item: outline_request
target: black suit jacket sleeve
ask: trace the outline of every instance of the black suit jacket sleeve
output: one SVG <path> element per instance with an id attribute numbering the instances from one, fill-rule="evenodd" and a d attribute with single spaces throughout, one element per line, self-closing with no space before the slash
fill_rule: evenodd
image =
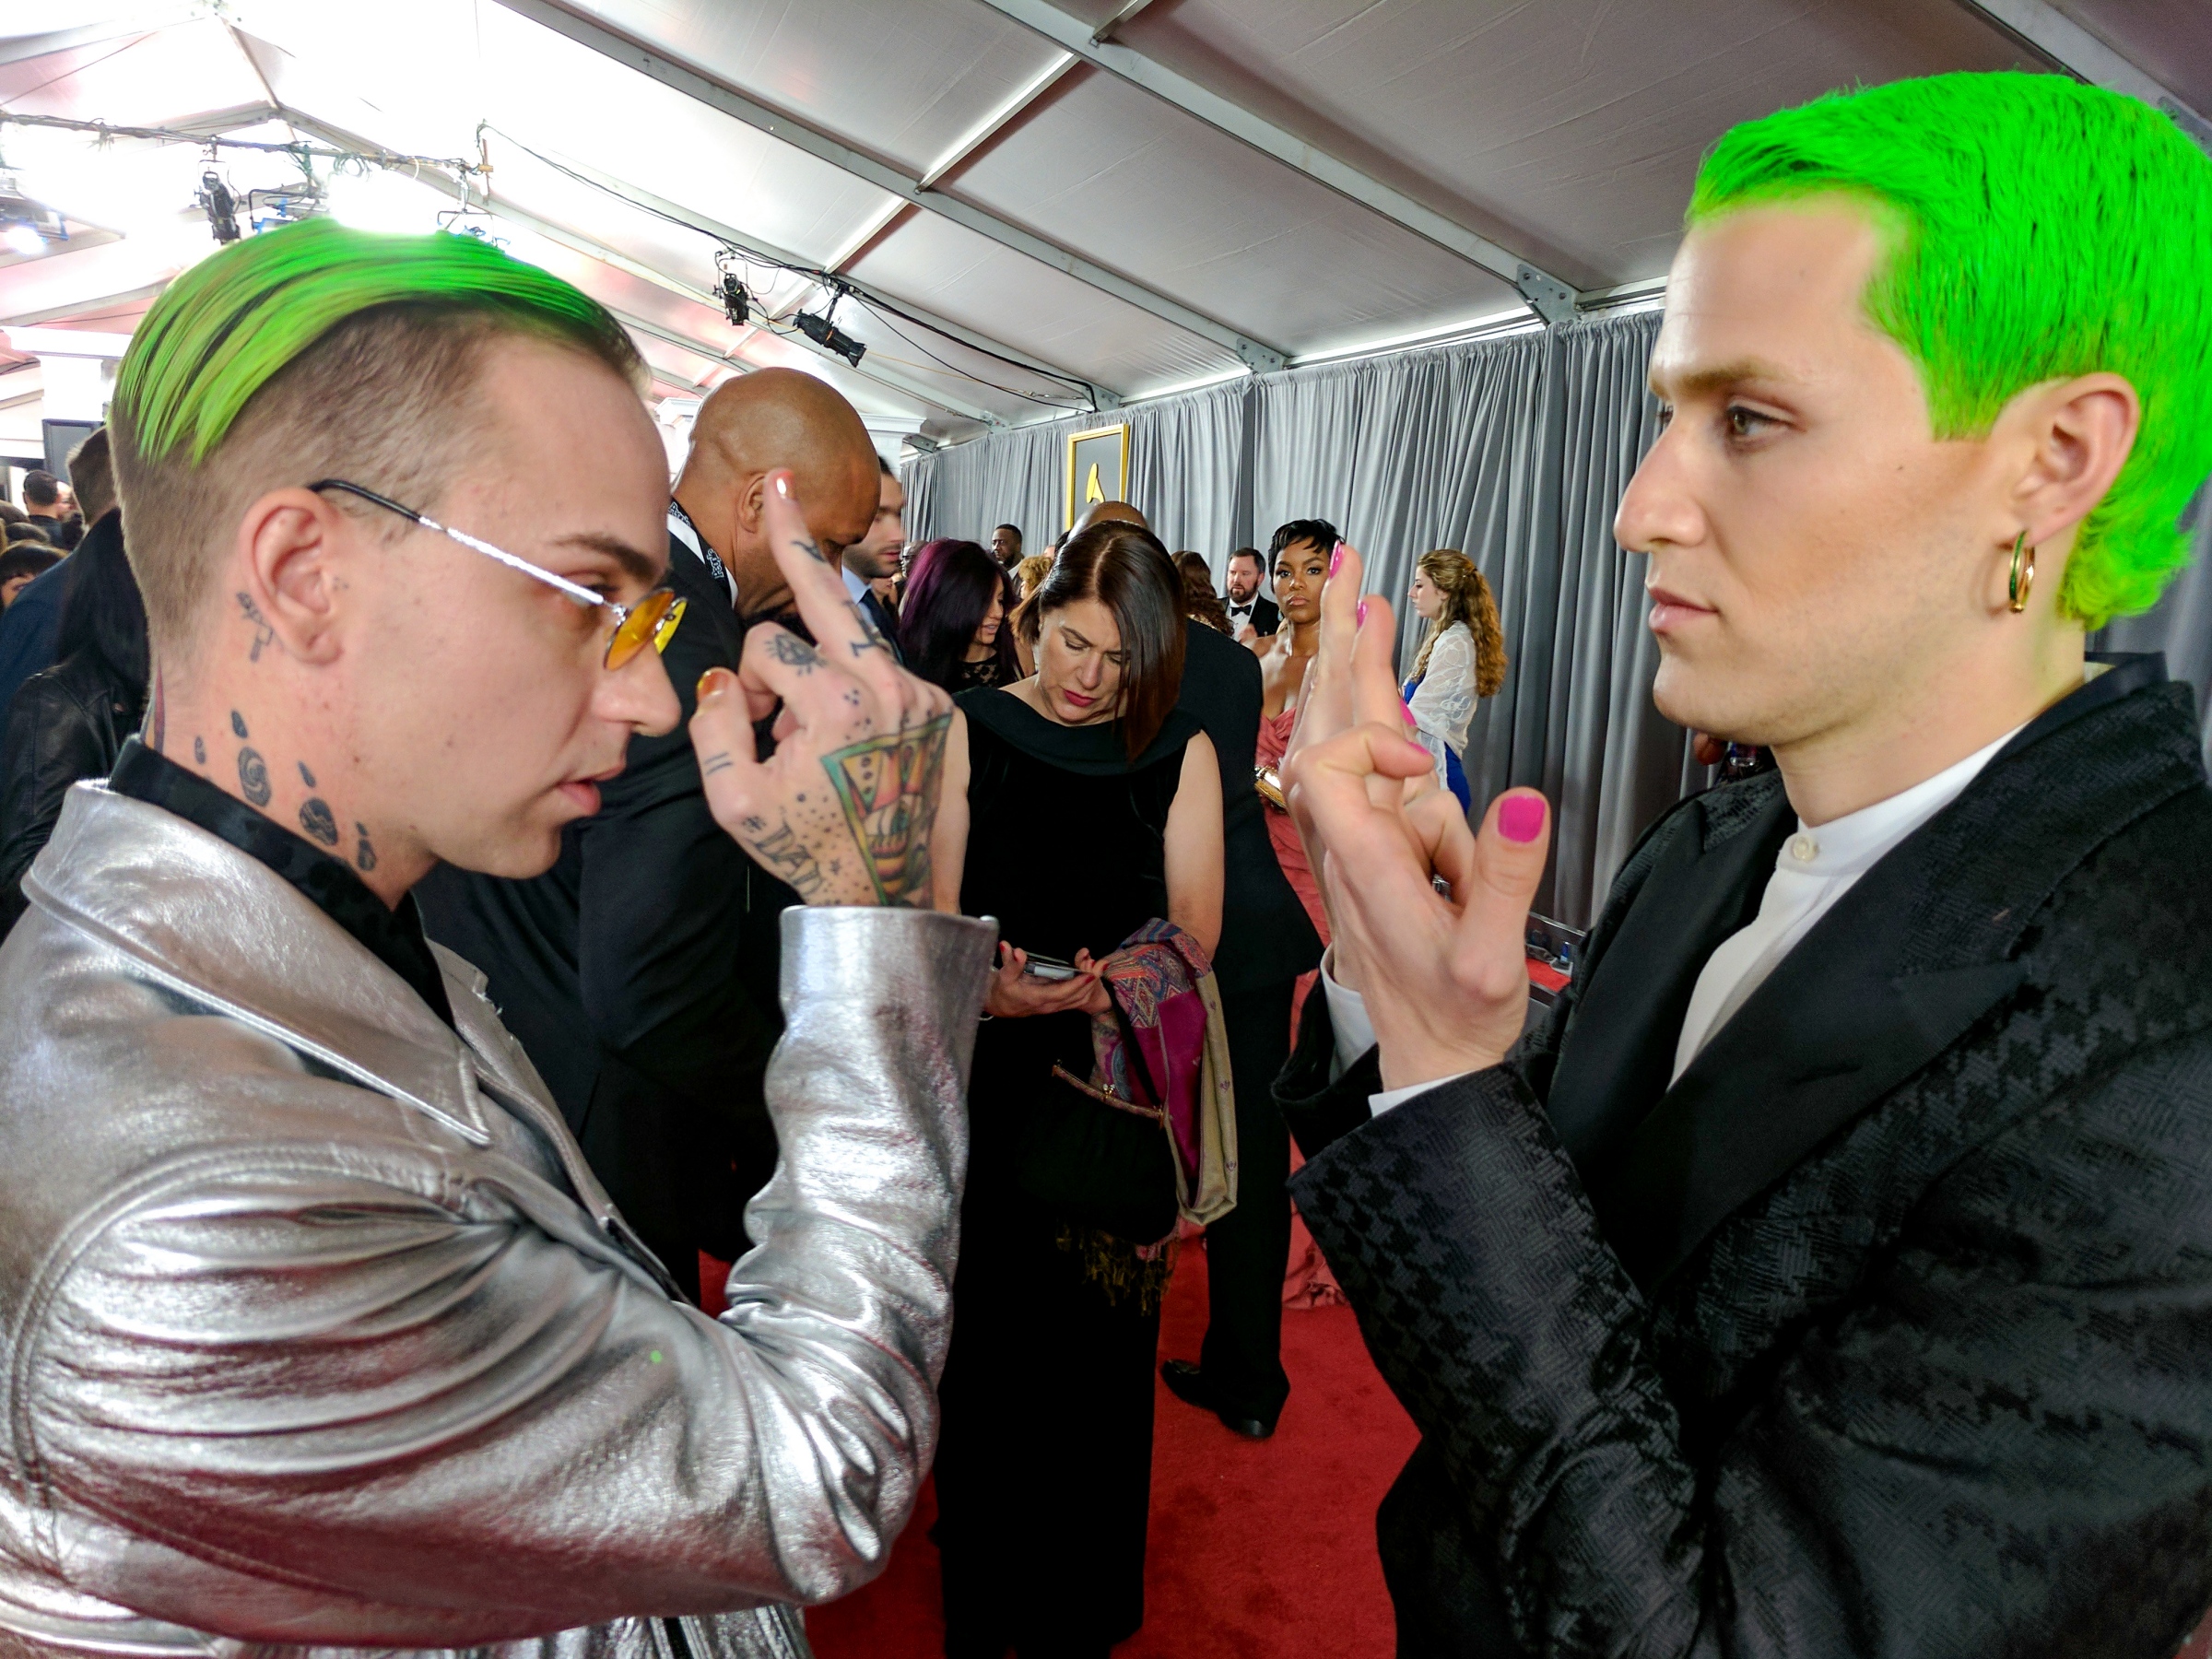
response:
<path id="1" fill-rule="evenodd" d="M 1608 1247 L 1539 1103 L 1514 1068 L 1487 1070 L 1406 1102 L 1306 1166 L 1291 1182 L 1298 1205 L 1355 1306 L 1375 1362 L 1423 1431 L 1429 1499 L 1477 1555 L 1473 1561 L 1526 1654 L 2170 1653 L 2205 1602 L 2201 1390 L 2168 1367 L 2201 1363 L 2212 1309 L 2212 1216 L 2172 1224 L 2199 1151 L 2172 1100 L 2206 1092 L 2212 1046 L 2200 1036 L 2148 1053 L 2080 1100 L 2018 1125 L 1952 1182 L 1941 1222 L 1957 1253 L 1902 1252 L 1880 1276 L 1875 1300 L 1798 1342 L 1754 1407 L 1714 1445 L 1690 1444 L 1644 1339 L 1651 1312 Z M 1964 1576 L 1989 1588 L 2053 1577 L 2074 1551 L 2090 1551 L 2151 1594 L 2087 1607 L 2017 1588 L 1988 1600 L 1943 1593 Z M 2106 1143 L 2115 1121 L 2135 1131 L 2125 1148 L 2144 1199 L 2079 1214 L 2083 1187 L 2050 1180 L 2053 1170 L 2088 1176 L 2119 1149 Z M 1933 1519 L 1956 1552 L 1940 1572 L 1919 1539 Z"/>
<path id="2" fill-rule="evenodd" d="M 1339 1078 L 1331 1078 L 1335 1056 L 1335 1034 L 1326 996 L 1318 982 L 1306 998 L 1293 1051 L 1274 1085 L 1274 1096 L 1303 1158 L 1310 1159 L 1370 1121 L 1369 1097 L 1382 1089 L 1378 1049 L 1371 1046 Z"/>
<path id="3" fill-rule="evenodd" d="M 625 772 L 603 787 L 602 811 L 582 826 L 578 969 L 582 1006 L 603 1049 L 663 1088 L 735 1111 L 759 1100 L 759 1082 L 781 1022 L 747 992 L 741 961 L 749 860 L 711 817 L 688 732 L 698 677 L 709 667 L 734 665 L 731 631 L 696 598 L 662 658 L 683 713 L 676 729 L 662 737 L 633 739 Z"/>

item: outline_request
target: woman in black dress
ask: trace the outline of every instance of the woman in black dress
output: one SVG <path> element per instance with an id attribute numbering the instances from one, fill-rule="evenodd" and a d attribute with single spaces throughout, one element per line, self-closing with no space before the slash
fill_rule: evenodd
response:
<path id="1" fill-rule="evenodd" d="M 1141 1626 L 1158 1325 L 1177 1202 L 1168 1141 L 1158 1124 L 1106 1105 L 1061 1078 L 1092 1077 L 1091 1014 L 1110 1008 L 1096 966 L 1147 921 L 1169 920 L 1212 951 L 1220 928 L 1222 794 L 1215 752 L 1193 718 L 1177 711 L 1184 641 L 1181 582 L 1163 548 L 1142 528 L 1106 522 L 1071 539 L 1024 616 L 1038 673 L 1008 688 L 959 695 L 936 841 L 939 906 L 1000 919 L 1002 959 L 979 1033 L 971 1090 L 971 1149 L 936 1474 L 948 1659 L 1098 1659 Z M 1073 966 L 1073 977 L 1049 980 L 1031 971 L 1032 953 Z"/>
<path id="2" fill-rule="evenodd" d="M 902 663 L 915 675 L 955 694 L 970 688 L 1006 686 L 1021 677 L 1006 618 L 1012 607 L 1010 577 L 989 553 L 974 542 L 937 538 L 924 545 L 914 555 L 898 617 Z"/>

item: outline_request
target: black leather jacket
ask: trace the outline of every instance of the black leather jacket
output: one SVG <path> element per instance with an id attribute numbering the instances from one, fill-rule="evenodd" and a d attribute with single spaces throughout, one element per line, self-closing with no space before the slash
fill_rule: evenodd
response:
<path id="1" fill-rule="evenodd" d="M 4 740 L 0 740 L 0 937 L 23 913 L 22 877 L 53 832 L 69 785 L 81 779 L 106 777 L 142 712 L 143 692 L 119 674 L 97 652 L 84 650 L 25 681 L 8 706 Z"/>

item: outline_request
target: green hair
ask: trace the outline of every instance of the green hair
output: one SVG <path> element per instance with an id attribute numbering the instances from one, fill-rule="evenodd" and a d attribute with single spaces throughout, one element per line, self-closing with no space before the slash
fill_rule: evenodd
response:
<path id="1" fill-rule="evenodd" d="M 335 326 L 371 308 L 406 302 L 498 313 L 517 328 L 568 342 L 637 379 L 639 359 L 622 328 L 604 308 L 567 282 L 474 237 L 444 233 L 417 236 L 375 235 L 319 218 L 246 239 L 221 250 L 172 282 L 138 327 L 118 370 L 114 402 L 138 456 L 156 462 L 182 448 L 194 466 L 207 458 L 260 389 Z"/>
<path id="2" fill-rule="evenodd" d="M 2167 117 L 2142 102 L 2053 75 L 1956 73 L 1832 95 L 1732 128 L 1704 158 L 1686 218 L 1692 227 L 1737 207 L 1840 191 L 1883 204 L 1893 249 L 1864 296 L 1867 315 L 1917 363 L 1938 437 L 1983 437 L 2011 396 L 2034 384 L 2106 370 L 2127 379 L 2142 400 L 2142 429 L 2112 489 L 2081 524 L 2059 597 L 2062 610 L 2090 627 L 2148 607 L 2189 556 L 2181 517 L 2212 466 L 2212 161 Z"/>

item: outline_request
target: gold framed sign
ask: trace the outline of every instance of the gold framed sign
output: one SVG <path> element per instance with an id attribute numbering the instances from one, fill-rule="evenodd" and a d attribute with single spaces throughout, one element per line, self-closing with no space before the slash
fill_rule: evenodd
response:
<path id="1" fill-rule="evenodd" d="M 1087 505 L 1100 500 L 1127 500 L 1129 428 L 1125 423 L 1075 432 L 1068 439 L 1065 527 L 1071 528 Z"/>

